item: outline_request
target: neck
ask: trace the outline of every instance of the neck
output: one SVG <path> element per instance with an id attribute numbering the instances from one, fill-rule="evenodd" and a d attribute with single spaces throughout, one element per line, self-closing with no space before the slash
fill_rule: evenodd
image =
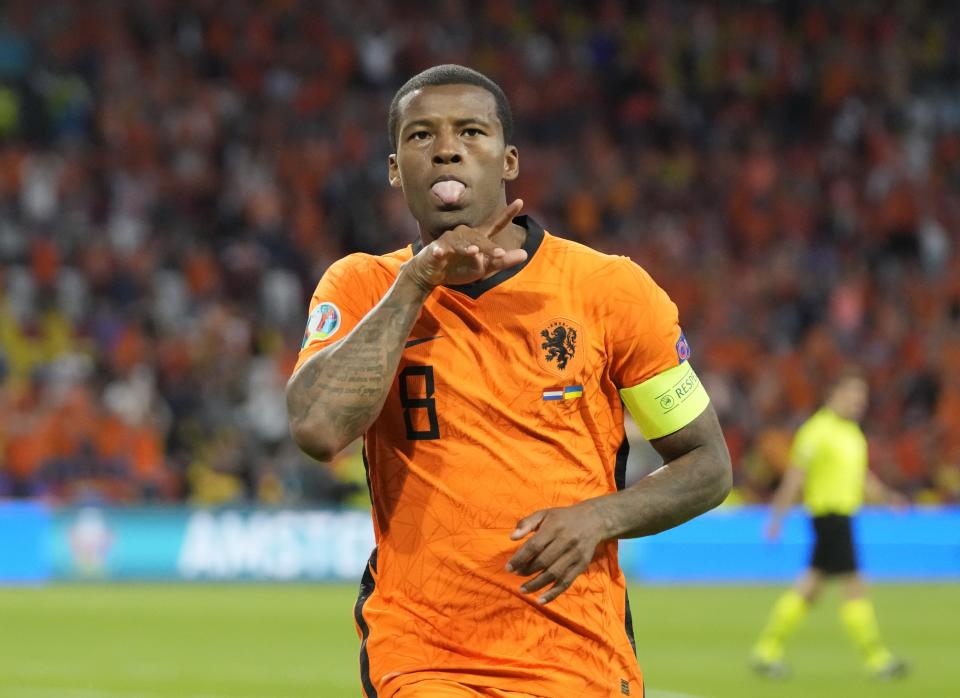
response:
<path id="1" fill-rule="evenodd" d="M 829 403 L 825 406 L 836 415 L 842 419 L 850 421 L 857 421 L 856 419 L 843 411 L 844 410 L 838 409 Z"/>
<path id="2" fill-rule="evenodd" d="M 523 227 L 514 223 L 512 223 L 491 237 L 491 240 L 506 251 L 509 251 L 522 248 L 526 240 L 527 230 Z"/>

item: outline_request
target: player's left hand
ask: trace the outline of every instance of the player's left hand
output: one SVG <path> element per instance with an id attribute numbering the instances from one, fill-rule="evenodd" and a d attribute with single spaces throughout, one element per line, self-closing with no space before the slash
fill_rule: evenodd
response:
<path id="1" fill-rule="evenodd" d="M 537 511 L 519 521 L 511 536 L 512 540 L 516 541 L 534 533 L 521 547 L 506 565 L 506 570 L 521 576 L 529 576 L 539 572 L 537 576 L 520 586 L 521 593 L 533 593 L 551 584 L 553 585 L 537 599 L 540 604 L 547 604 L 568 589 L 574 581 L 587 567 L 593 558 L 597 547 L 604 539 L 604 524 L 599 513 L 591 503 L 586 502 L 569 507 L 554 508 Z"/>

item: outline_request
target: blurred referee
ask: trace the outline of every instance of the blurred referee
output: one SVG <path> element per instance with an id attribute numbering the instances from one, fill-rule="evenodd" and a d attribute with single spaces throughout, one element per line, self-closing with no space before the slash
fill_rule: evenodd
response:
<path id="1" fill-rule="evenodd" d="M 868 398 L 868 385 L 861 372 L 847 369 L 840 377 L 830 392 L 823 407 L 805 422 L 797 432 L 790 454 L 790 465 L 774 497 L 767 537 L 775 541 L 779 536 L 783 517 L 802 489 L 804 506 L 812 517 L 815 539 L 810 564 L 791 589 L 778 598 L 752 654 L 752 666 L 760 674 L 776 678 L 785 676 L 784 643 L 819 595 L 826 579 L 839 579 L 844 589 L 844 600 L 840 609 L 840 618 L 846 631 L 863 655 L 867 671 L 878 679 L 898 678 L 906 673 L 906 664 L 891 653 L 882 642 L 873 605 L 868 597 L 865 580 L 859 572 L 850 518 L 861 508 L 864 497 L 901 507 L 907 505 L 906 497 L 882 484 L 868 469 L 867 441 L 858 423 L 864 414 Z"/>

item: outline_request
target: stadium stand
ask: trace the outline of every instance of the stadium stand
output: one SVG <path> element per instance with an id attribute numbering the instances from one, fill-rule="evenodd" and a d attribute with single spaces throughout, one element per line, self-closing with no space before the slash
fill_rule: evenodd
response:
<path id="1" fill-rule="evenodd" d="M 299 503 L 354 497 L 362 472 L 353 451 L 329 472 L 305 461 L 287 436 L 283 388 L 299 346 L 308 295 L 328 264 L 350 251 L 385 252 L 409 243 L 417 233 L 401 198 L 386 185 L 386 109 L 396 87 L 421 68 L 444 61 L 472 65 L 499 80 L 514 104 L 522 176 L 509 192 L 553 232 L 641 262 L 677 301 L 702 376 L 721 415 L 736 469 L 735 501 L 764 501 L 784 466 L 791 433 L 847 358 L 867 365 L 875 397 L 866 423 L 876 467 L 886 481 L 925 502 L 960 502 L 960 8 L 948 2 L 927 13 L 924 3 L 742 3 L 653 2 L 634 12 L 615 2 L 443 2 L 418 12 L 405 3 L 307 0 L 48 3 L 9 0 L 0 11 L 0 495 L 70 503 L 155 501 Z"/>

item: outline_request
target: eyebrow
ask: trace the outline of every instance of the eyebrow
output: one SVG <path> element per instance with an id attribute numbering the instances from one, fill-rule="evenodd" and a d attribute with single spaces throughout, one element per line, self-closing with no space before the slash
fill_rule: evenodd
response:
<path id="1" fill-rule="evenodd" d="M 492 129 L 492 124 L 480 117 L 470 117 L 455 120 L 453 125 L 460 127 L 470 124 L 474 124 Z M 427 118 L 421 118 L 405 124 L 401 129 L 401 133 L 405 132 L 409 129 L 416 126 L 434 126 L 434 120 Z"/>

